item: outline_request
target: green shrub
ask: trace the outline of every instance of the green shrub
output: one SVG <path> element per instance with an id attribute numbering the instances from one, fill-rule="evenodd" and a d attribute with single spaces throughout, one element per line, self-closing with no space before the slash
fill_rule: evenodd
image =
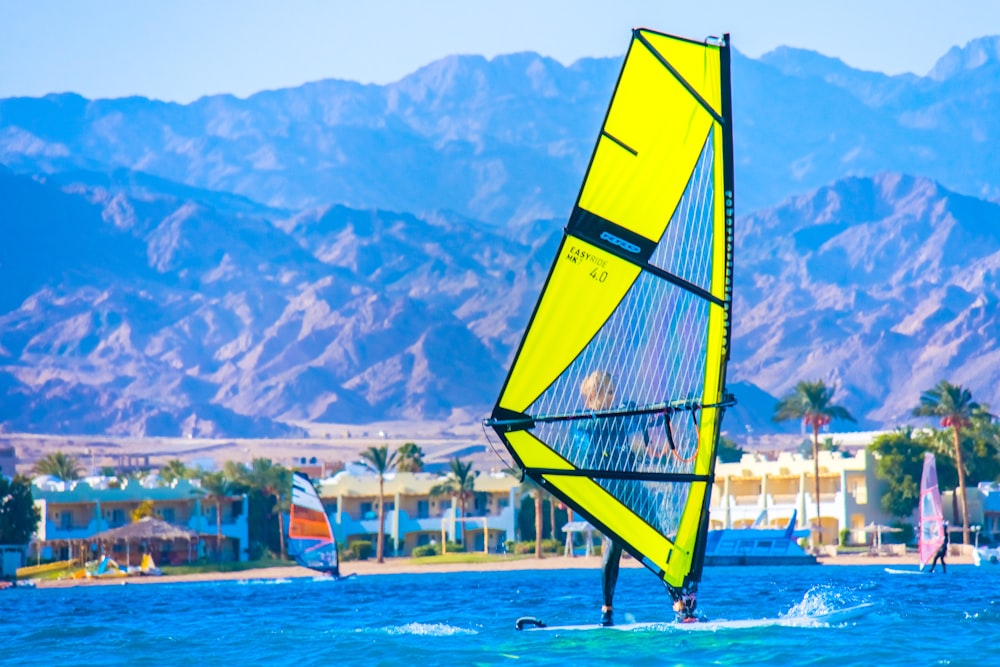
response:
<path id="1" fill-rule="evenodd" d="M 845 528 L 840 530 L 839 537 L 839 545 L 843 547 L 844 546 L 848 546 L 849 542 L 850 530 L 851 529 Z"/>
<path id="2" fill-rule="evenodd" d="M 440 555 L 440 550 L 438 544 L 429 544 L 415 547 L 412 552 L 412 557 L 417 558 Z"/>
<path id="3" fill-rule="evenodd" d="M 366 560 L 373 554 L 373 547 L 371 542 L 366 540 L 358 540 L 350 544 L 350 549 L 355 558 L 359 560 Z"/>
<path id="4" fill-rule="evenodd" d="M 543 553 L 557 553 L 564 548 L 564 544 L 558 540 L 548 539 L 543 539 L 542 544 L 542 549 Z M 535 551 L 535 541 L 529 541 L 519 542 L 513 545 L 513 553 L 518 554 L 533 554 Z M 507 551 L 512 551 L 509 547 Z"/>

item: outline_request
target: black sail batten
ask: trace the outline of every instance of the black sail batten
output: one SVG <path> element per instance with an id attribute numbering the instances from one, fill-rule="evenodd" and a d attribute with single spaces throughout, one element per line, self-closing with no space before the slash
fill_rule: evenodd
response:
<path id="1" fill-rule="evenodd" d="M 638 156 L 638 151 L 626 144 L 622 141 L 613 135 L 609 133 L 602 131 L 601 135 L 607 138 L 634 156 Z"/>
<path id="2" fill-rule="evenodd" d="M 691 399 L 665 402 L 641 407 L 632 407 L 612 410 L 579 412 L 562 414 L 536 415 L 528 415 L 502 409 L 496 410 L 492 418 L 485 420 L 486 425 L 506 432 L 533 428 L 537 424 L 565 421 L 596 420 L 614 418 L 682 412 L 692 412 L 703 409 L 726 408 L 736 404 L 735 398 L 728 394 L 722 402 L 703 405 Z"/>
<path id="3" fill-rule="evenodd" d="M 725 306 L 724 301 L 702 288 L 676 275 L 649 263 L 649 259 L 656 244 L 648 239 L 622 229 L 613 223 L 577 207 L 573 214 L 570 225 L 567 229 L 567 234 L 590 242 L 606 251 L 636 264 L 645 271 L 719 306 Z"/>
<path id="4" fill-rule="evenodd" d="M 635 31 L 637 36 L 637 40 L 645 46 L 654 56 L 677 80 L 702 106 L 721 126 L 725 124 L 724 117 L 707 102 L 698 92 L 649 42 L 642 34 L 641 31 Z"/>
<path id="5" fill-rule="evenodd" d="M 560 468 L 532 468 L 528 469 L 532 475 L 578 476 L 596 479 L 608 479 L 665 482 L 705 482 L 710 483 L 714 482 L 714 477 L 707 475 L 676 473 L 639 472 L 623 472 L 595 469 L 576 469 L 568 470 Z"/>

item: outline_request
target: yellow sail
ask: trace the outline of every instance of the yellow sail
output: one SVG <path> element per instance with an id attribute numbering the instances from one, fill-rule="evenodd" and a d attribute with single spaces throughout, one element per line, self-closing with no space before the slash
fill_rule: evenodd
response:
<path id="1" fill-rule="evenodd" d="M 618 542 L 674 589 L 683 590 L 699 579 L 720 422 L 724 408 L 733 402 L 724 389 L 730 334 L 733 208 L 732 151 L 728 37 L 697 42 L 638 28 L 633 37 L 574 210 L 549 275 L 488 424 L 494 428 L 522 470 Z"/>

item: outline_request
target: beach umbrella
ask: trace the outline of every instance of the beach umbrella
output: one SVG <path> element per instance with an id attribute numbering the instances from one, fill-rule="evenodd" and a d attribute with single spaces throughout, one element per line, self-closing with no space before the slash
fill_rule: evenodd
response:
<path id="1" fill-rule="evenodd" d="M 901 528 L 878 524 L 873 522 L 864 527 L 865 531 L 870 534 L 874 534 L 875 538 L 875 547 L 881 547 L 883 533 L 902 532 Z"/>

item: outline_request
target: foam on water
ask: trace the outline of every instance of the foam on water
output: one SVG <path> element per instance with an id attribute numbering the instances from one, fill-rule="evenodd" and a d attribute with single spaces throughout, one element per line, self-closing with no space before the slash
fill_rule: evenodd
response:
<path id="1" fill-rule="evenodd" d="M 813 616 L 827 613 L 863 602 L 851 591 L 838 587 L 827 585 L 818 585 L 809 589 L 800 601 L 796 603 L 781 616 L 787 618 L 796 618 Z"/>
<path id="2" fill-rule="evenodd" d="M 397 635 L 440 636 L 438 637 L 461 635 L 477 635 L 477 631 L 445 624 L 435 623 L 410 623 L 400 626 L 387 627 L 382 629 L 387 635 Z"/>

